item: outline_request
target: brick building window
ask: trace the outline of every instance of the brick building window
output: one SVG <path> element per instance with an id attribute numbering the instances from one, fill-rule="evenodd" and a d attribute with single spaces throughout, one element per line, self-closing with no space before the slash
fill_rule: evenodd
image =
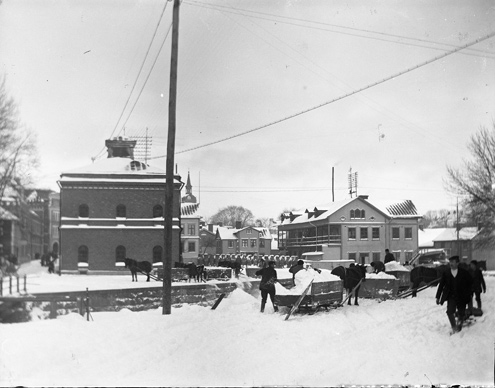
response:
<path id="1" fill-rule="evenodd" d="M 163 207 L 160 205 L 155 205 L 153 208 L 153 218 L 162 217 L 163 215 Z"/>
<path id="2" fill-rule="evenodd" d="M 123 218 L 127 217 L 126 216 L 126 209 L 125 205 L 119 204 L 116 208 L 116 217 Z"/>
<path id="3" fill-rule="evenodd" d="M 88 247 L 84 245 L 78 247 L 78 262 L 88 263 Z"/>
<path id="4" fill-rule="evenodd" d="M 195 235 L 195 224 L 188 224 L 188 235 Z"/>
<path id="5" fill-rule="evenodd" d="M 412 239 L 412 227 L 407 227 L 404 229 L 405 235 L 405 239 L 410 239 L 408 240 Z"/>
<path id="6" fill-rule="evenodd" d="M 250 245 L 252 248 L 256 247 L 256 239 L 250 239 Z"/>
<path id="7" fill-rule="evenodd" d="M 115 253 L 116 262 L 124 262 L 126 257 L 126 249 L 125 247 L 120 245 L 121 246 L 117 246 Z"/>
<path id="8" fill-rule="evenodd" d="M 380 261 L 380 259 L 381 253 L 379 252 L 372 252 L 372 260 L 375 261 Z"/>
<path id="9" fill-rule="evenodd" d="M 154 246 L 152 251 L 153 263 L 158 263 L 163 261 L 163 257 L 162 256 L 163 250 L 161 246 Z"/>
<path id="10" fill-rule="evenodd" d="M 259 241 L 259 246 L 260 248 L 264 248 L 265 246 L 265 240 L 261 239 Z"/>
<path id="11" fill-rule="evenodd" d="M 351 260 L 356 260 L 356 252 L 349 252 L 348 255 L 348 259 Z"/>
<path id="12" fill-rule="evenodd" d="M 248 246 L 248 239 L 242 239 L 242 246 L 243 248 L 247 248 Z"/>
<path id="13" fill-rule="evenodd" d="M 188 252 L 195 252 L 196 250 L 196 246 L 195 242 L 188 242 Z"/>
<path id="14" fill-rule="evenodd" d="M 360 239 L 363 240 L 368 240 L 368 228 L 360 228 Z"/>
<path id="15" fill-rule="evenodd" d="M 356 228 L 354 227 L 349 227 L 348 230 L 348 239 L 351 240 L 355 240 L 356 238 Z"/>
<path id="16" fill-rule="evenodd" d="M 234 241 L 232 240 L 228 240 L 228 248 L 234 248 Z"/>
<path id="17" fill-rule="evenodd" d="M 380 238 L 380 228 L 374 227 L 372 229 L 372 239 L 375 240 L 379 240 Z"/>
<path id="18" fill-rule="evenodd" d="M 88 205 L 84 204 L 83 204 L 79 206 L 79 217 L 89 218 L 89 209 Z"/>
<path id="19" fill-rule="evenodd" d="M 392 230 L 392 239 L 399 239 L 400 237 L 400 229 L 397 227 L 393 227 Z"/>

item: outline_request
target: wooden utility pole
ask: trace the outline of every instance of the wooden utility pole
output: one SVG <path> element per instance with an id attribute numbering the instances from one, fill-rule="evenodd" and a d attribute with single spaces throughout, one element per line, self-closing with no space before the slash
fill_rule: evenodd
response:
<path id="1" fill-rule="evenodd" d="M 165 250 L 163 260 L 163 306 L 162 315 L 171 314 L 171 301 L 172 286 L 171 278 L 173 243 L 173 212 L 174 180 L 174 162 L 175 144 L 176 122 L 176 106 L 177 84 L 178 46 L 179 18 L 179 14 L 180 0 L 174 0 L 171 57 L 169 97 L 169 106 L 168 135 L 166 165 L 166 179 L 165 208 L 164 221 L 165 225 L 164 244 Z"/>

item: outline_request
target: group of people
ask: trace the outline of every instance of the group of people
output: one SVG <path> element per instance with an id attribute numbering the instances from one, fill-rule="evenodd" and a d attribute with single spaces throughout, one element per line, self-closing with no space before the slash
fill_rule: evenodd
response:
<path id="1" fill-rule="evenodd" d="M 443 272 L 436 294 L 436 304 L 442 305 L 447 301 L 447 315 L 451 326 L 454 333 L 462 330 L 462 325 L 464 320 L 473 313 L 473 305 L 472 301 L 474 295 L 477 305 L 477 307 L 480 311 L 482 306 L 481 299 L 481 293 L 486 291 L 486 285 L 481 271 L 476 260 L 471 261 L 468 270 L 459 265 L 460 261 L 459 256 L 453 256 L 449 258 L 450 270 Z M 458 320 L 455 319 L 457 314 Z"/>

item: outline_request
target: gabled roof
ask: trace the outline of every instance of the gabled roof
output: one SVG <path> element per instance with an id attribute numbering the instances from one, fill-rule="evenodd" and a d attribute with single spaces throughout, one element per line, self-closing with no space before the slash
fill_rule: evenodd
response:
<path id="1" fill-rule="evenodd" d="M 434 246 L 434 239 L 438 236 L 442 234 L 447 228 L 426 228 L 418 231 L 418 247 L 421 248 L 429 248 Z"/>
<path id="2" fill-rule="evenodd" d="M 18 221 L 19 220 L 17 216 L 0 206 L 0 220 Z"/>
<path id="3" fill-rule="evenodd" d="M 217 229 L 216 234 L 217 238 L 219 238 L 222 240 L 237 240 L 237 238 L 235 234 L 239 229 L 228 228 L 226 227 L 220 227 L 220 225 Z"/>
<path id="4" fill-rule="evenodd" d="M 366 197 L 358 197 L 356 198 L 350 198 L 345 200 L 333 202 L 329 204 L 317 206 L 313 208 L 308 208 L 284 214 L 285 218 L 282 220 L 281 225 L 311 222 L 327 219 L 330 216 L 348 204 L 354 201 L 360 201 L 364 202 L 368 205 L 380 212 L 385 216 L 389 218 L 420 218 L 415 207 L 415 206 L 411 200 L 402 200 L 374 202 L 368 201 Z"/>

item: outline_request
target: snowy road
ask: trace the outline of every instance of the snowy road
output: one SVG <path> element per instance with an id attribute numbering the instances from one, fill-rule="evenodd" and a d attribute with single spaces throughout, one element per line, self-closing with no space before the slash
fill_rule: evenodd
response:
<path id="1" fill-rule="evenodd" d="M 270 306 L 264 314 L 259 313 L 260 300 L 238 289 L 215 310 L 193 305 L 173 309 L 172 315 L 163 316 L 160 309 L 136 313 L 126 310 L 116 313 L 93 313 L 93 321 L 88 322 L 75 314 L 56 319 L 0 326 L 0 384 L 4 386 L 20 385 L 69 386 L 95 385 L 102 386 L 247 386 L 274 385 L 325 386 L 340 384 L 481 384 L 494 385 L 495 277 L 486 276 L 488 292 L 482 296 L 486 314 L 474 325 L 451 337 L 444 307 L 435 305 L 434 289 L 428 289 L 413 299 L 379 302 L 363 299 L 359 307 L 349 306 L 311 316 L 297 314 L 284 322 L 284 314 L 275 314 Z"/>

